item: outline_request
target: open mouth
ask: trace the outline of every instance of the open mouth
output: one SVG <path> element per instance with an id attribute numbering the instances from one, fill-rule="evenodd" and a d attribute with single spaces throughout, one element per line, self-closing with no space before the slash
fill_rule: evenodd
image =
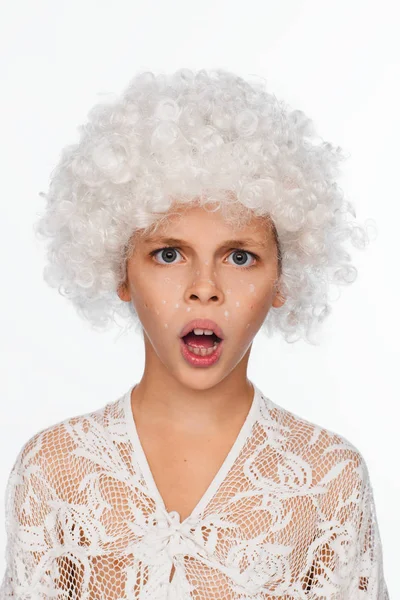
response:
<path id="1" fill-rule="evenodd" d="M 186 345 L 189 351 L 194 354 L 202 357 L 211 355 L 216 349 L 218 345 L 222 340 L 215 333 L 209 334 L 195 334 L 193 330 L 186 335 L 182 338 L 181 338 Z"/>

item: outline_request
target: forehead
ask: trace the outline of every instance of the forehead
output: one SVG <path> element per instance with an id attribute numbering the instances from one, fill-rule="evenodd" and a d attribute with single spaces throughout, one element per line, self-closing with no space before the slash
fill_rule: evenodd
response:
<path id="1" fill-rule="evenodd" d="M 241 214 L 235 214 L 235 210 L 225 219 L 220 210 L 213 212 L 196 206 L 194 207 L 186 207 L 168 214 L 153 226 L 142 232 L 141 239 L 145 245 L 156 242 L 174 245 L 184 245 L 189 246 L 196 243 L 196 236 L 201 241 L 207 240 L 215 241 L 216 245 L 233 246 L 251 246 L 261 248 L 267 248 L 277 235 L 272 219 L 267 216 L 256 216 L 249 211 L 241 219 Z M 204 231 L 208 234 L 204 239 Z"/>
<path id="2" fill-rule="evenodd" d="M 241 247 L 254 247 L 262 249 L 264 248 L 268 248 L 270 242 L 266 239 L 258 239 L 254 237 L 240 237 L 242 238 L 220 239 L 218 244 L 224 247 L 234 246 Z M 182 239 L 182 238 L 167 236 L 161 234 L 148 237 L 142 242 L 146 245 L 157 243 L 169 245 L 184 246 L 189 246 L 193 244 L 193 241 Z"/>

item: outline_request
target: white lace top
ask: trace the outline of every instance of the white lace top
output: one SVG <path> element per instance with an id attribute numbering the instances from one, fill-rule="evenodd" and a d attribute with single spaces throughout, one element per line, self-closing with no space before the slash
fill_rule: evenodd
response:
<path id="1" fill-rule="evenodd" d="M 177 511 L 168 512 L 157 489 L 137 433 L 130 403 L 132 386 L 124 395 L 93 412 L 69 418 L 34 435 L 22 448 L 11 471 L 6 490 L 6 569 L 0 590 L 0 599 L 157 600 L 161 599 L 230 600 L 328 600 L 389 600 L 383 569 L 382 550 L 368 468 L 360 452 L 343 437 L 309 422 L 273 403 L 253 384 L 255 392 L 250 411 L 232 448 L 211 484 L 189 517 L 182 522 Z"/>

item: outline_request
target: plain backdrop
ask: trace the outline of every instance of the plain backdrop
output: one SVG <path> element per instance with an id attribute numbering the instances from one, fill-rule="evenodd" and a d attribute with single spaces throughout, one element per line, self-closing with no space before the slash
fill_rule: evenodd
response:
<path id="1" fill-rule="evenodd" d="M 369 218 L 376 222 L 377 236 L 365 251 L 351 250 L 359 275 L 354 285 L 344 288 L 321 332 L 318 347 L 299 342 L 292 344 L 259 333 L 254 341 L 247 374 L 270 399 L 296 414 L 346 437 L 361 451 L 367 463 L 374 493 L 384 556 L 385 576 L 391 597 L 399 597 L 398 567 L 400 530 L 399 425 L 399 264 L 400 254 L 398 173 L 400 126 L 400 51 L 396 2 L 296 0 L 209 1 L 196 2 L 60 0 L 15 1 L 1 4 L 0 24 L 1 70 L 0 121 L 1 208 L 0 229 L 2 287 L 1 299 L 0 495 L 3 499 L 9 473 L 22 445 L 36 432 L 69 417 L 91 411 L 116 398 L 142 377 L 144 362 L 143 342 L 135 332 L 118 338 L 118 330 L 98 334 L 79 318 L 68 301 L 43 282 L 44 245 L 34 237 L 33 224 L 45 204 L 38 192 L 47 190 L 49 175 L 58 160 L 62 147 L 78 140 L 77 126 L 85 121 L 88 110 L 106 94 L 119 94 L 138 70 L 171 71 L 184 67 L 195 69 L 222 67 L 243 76 L 265 78 L 268 90 L 314 119 L 320 136 L 348 152 L 340 185 L 357 210 L 357 219 L 364 224 Z M 0 579 L 5 562 L 4 501 L 0 509 Z"/>

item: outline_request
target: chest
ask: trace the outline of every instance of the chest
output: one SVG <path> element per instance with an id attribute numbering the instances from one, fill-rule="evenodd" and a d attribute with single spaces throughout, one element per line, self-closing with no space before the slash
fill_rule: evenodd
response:
<path id="1" fill-rule="evenodd" d="M 181 522 L 189 516 L 212 485 L 234 444 L 240 429 L 240 422 L 236 425 L 222 431 L 205 434 L 185 434 L 168 432 L 162 429 L 137 428 L 143 449 L 157 489 L 168 511 L 175 511 L 179 513 Z"/>

